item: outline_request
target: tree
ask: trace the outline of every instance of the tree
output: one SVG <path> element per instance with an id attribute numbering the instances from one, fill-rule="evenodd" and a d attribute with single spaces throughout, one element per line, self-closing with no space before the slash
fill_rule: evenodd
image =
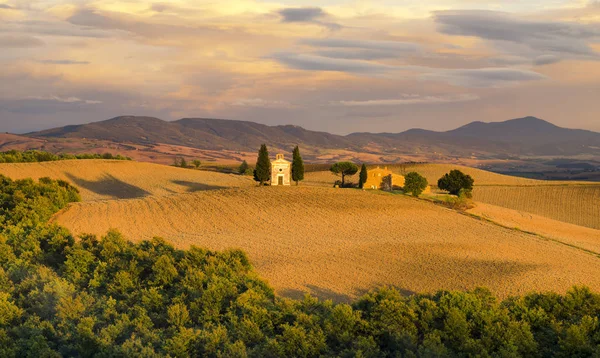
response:
<path id="1" fill-rule="evenodd" d="M 300 181 L 304 180 L 304 167 L 303 160 L 300 154 L 298 145 L 296 146 L 293 151 L 292 172 L 292 180 L 296 182 L 296 185 L 298 185 Z"/>
<path id="2" fill-rule="evenodd" d="M 341 176 L 341 187 L 344 187 L 345 183 L 345 177 L 347 176 L 351 176 L 357 173 L 358 172 L 358 168 L 354 163 L 350 162 L 340 162 L 333 164 L 330 169 L 330 171 L 334 174 L 338 176 Z"/>
<path id="3" fill-rule="evenodd" d="M 363 163 L 361 167 L 361 170 L 359 176 L 359 188 L 363 189 L 364 185 L 368 179 L 368 172 L 365 164 Z"/>
<path id="4" fill-rule="evenodd" d="M 201 161 L 199 160 L 193 160 L 192 163 L 196 168 L 197 170 L 201 165 Z"/>
<path id="5" fill-rule="evenodd" d="M 428 183 L 426 178 L 415 172 L 409 172 L 405 177 L 404 191 L 407 193 L 412 193 L 413 197 L 418 197 L 427 187 Z"/>
<path id="6" fill-rule="evenodd" d="M 438 180 L 438 186 L 440 189 L 448 191 L 451 195 L 458 195 L 462 191 L 466 193 L 470 193 L 473 189 L 474 179 L 470 176 L 465 174 L 458 170 L 452 170 L 450 173 L 446 174 Z"/>
<path id="7" fill-rule="evenodd" d="M 187 162 L 184 157 L 178 158 L 176 157 L 174 160 L 174 165 L 175 167 L 188 168 L 188 166 Z"/>
<path id="8" fill-rule="evenodd" d="M 245 159 L 241 164 L 238 169 L 238 173 L 243 175 L 246 174 L 247 170 L 249 169 L 249 166 Z"/>
<path id="9" fill-rule="evenodd" d="M 259 182 L 261 186 L 266 182 L 270 180 L 271 172 L 271 165 L 268 150 L 266 144 L 262 144 L 260 148 L 258 153 L 258 157 L 256 165 L 254 172 L 254 177 L 255 181 Z"/>
<path id="10" fill-rule="evenodd" d="M 380 189 L 384 191 L 387 191 L 392 192 L 393 190 L 393 182 L 392 180 L 393 178 L 391 174 L 385 176 L 383 176 L 380 185 Z"/>

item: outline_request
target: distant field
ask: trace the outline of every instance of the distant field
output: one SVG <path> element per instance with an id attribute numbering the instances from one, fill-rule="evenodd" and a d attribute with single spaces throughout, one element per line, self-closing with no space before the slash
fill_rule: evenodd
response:
<path id="1" fill-rule="evenodd" d="M 426 177 L 431 185 L 437 185 L 437 180 L 446 173 L 454 169 L 458 169 L 470 175 L 475 179 L 474 200 L 502 207 L 531 213 L 564 222 L 596 229 L 600 229 L 600 184 L 592 182 L 553 181 L 544 181 L 504 175 L 473 168 L 448 164 L 418 164 L 414 165 L 388 165 L 389 169 L 400 174 L 404 174 L 415 171 Z M 316 171 L 307 173 L 305 185 L 314 186 L 332 186 L 337 178 L 328 171 Z M 354 182 L 358 181 L 358 174 L 347 179 Z M 320 165 L 313 169 L 323 169 Z"/>
<path id="2" fill-rule="evenodd" d="M 528 232 L 533 232 L 544 237 L 561 242 L 567 245 L 572 245 L 595 252 L 600 252 L 600 230 L 590 228 L 567 223 L 522 211 L 514 210 L 489 204 L 478 202 L 476 207 L 472 208 L 468 212 L 507 227 Z"/>
<path id="3" fill-rule="evenodd" d="M 410 172 L 415 171 L 426 177 L 430 185 L 437 185 L 438 179 L 451 170 L 458 169 L 472 176 L 476 181 L 476 185 L 539 185 L 546 182 L 523 178 L 503 175 L 490 172 L 474 168 L 467 167 L 448 164 L 418 164 L 414 165 L 382 165 L 379 167 L 387 167 L 394 172 L 398 174 L 406 174 Z M 327 170 L 324 166 L 319 165 L 315 165 L 310 168 L 316 171 L 306 172 L 306 182 L 312 185 L 327 184 L 333 185 L 336 177 Z M 358 180 L 358 174 L 347 179 L 355 182 Z M 368 168 L 373 168 L 376 166 L 368 166 Z M 557 182 L 549 182 L 552 183 L 561 184 Z"/>
<path id="4" fill-rule="evenodd" d="M 90 232 L 101 235 L 111 228 L 117 228 L 134 241 L 161 236 L 181 247 L 195 245 L 211 249 L 240 248 L 248 253 L 259 274 L 266 279 L 283 295 L 297 297 L 307 292 L 339 300 L 349 300 L 372 288 L 383 285 L 393 285 L 408 292 L 429 292 L 441 289 L 469 289 L 479 286 L 487 286 L 502 297 L 538 290 L 563 292 L 574 284 L 584 284 L 600 290 L 600 259 L 582 250 L 507 229 L 425 202 L 399 195 L 343 189 L 293 186 L 231 189 L 136 199 L 78 203 L 56 216 L 55 221 L 78 233 Z"/>
<path id="5" fill-rule="evenodd" d="M 478 201 L 508 208 L 527 212 L 565 222 L 597 229 L 600 229 L 600 185 L 567 185 L 563 186 L 530 186 L 520 187 L 492 186 L 476 187 L 474 191 L 474 198 Z"/>
<path id="6" fill-rule="evenodd" d="M 16 179 L 49 177 L 68 181 L 80 188 L 83 201 L 115 199 L 125 199 L 149 196 L 159 196 L 230 187 L 240 187 L 254 185 L 252 178 L 235 175 L 178 168 L 148 163 L 121 161 L 93 160 L 70 160 L 63 161 L 36 163 L 0 164 L 0 174 Z"/>

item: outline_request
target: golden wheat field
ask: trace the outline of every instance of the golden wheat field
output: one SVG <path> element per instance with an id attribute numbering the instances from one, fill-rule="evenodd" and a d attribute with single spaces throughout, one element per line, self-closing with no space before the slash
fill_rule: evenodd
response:
<path id="1" fill-rule="evenodd" d="M 194 245 L 216 250 L 239 248 L 247 252 L 259 274 L 270 282 L 280 294 L 296 297 L 305 292 L 339 300 L 348 300 L 380 285 L 392 285 L 409 292 L 428 292 L 440 289 L 468 289 L 480 286 L 488 287 L 501 296 L 520 294 L 534 290 L 552 290 L 562 292 L 576 284 L 585 284 L 600 290 L 600 258 L 580 249 L 501 227 L 422 201 L 399 195 L 353 190 L 293 186 L 229 189 L 159 197 L 79 203 L 56 215 L 55 220 L 76 233 L 92 233 L 100 235 L 112 228 L 120 230 L 129 238 L 136 241 L 160 236 L 182 248 Z"/>
<path id="2" fill-rule="evenodd" d="M 476 185 L 531 185 L 552 184 L 552 183 L 535 180 L 504 175 L 473 168 L 448 164 L 409 164 L 405 165 L 381 165 L 381 167 L 386 167 L 395 173 L 404 175 L 410 172 L 414 171 L 426 177 L 430 185 L 436 185 L 439 178 L 453 169 L 458 169 L 472 176 L 476 181 Z M 332 185 L 337 177 L 328 171 L 317 171 L 305 173 L 305 182 L 310 185 Z M 358 179 L 358 174 L 347 178 L 355 183 Z M 369 169 L 376 166 L 368 166 Z"/>
<path id="3" fill-rule="evenodd" d="M 35 163 L 0 164 L 0 174 L 16 179 L 29 178 L 37 179 L 44 177 L 65 180 L 80 188 L 83 201 L 115 199 L 125 199 L 149 196 L 159 196 L 229 187 L 241 187 L 255 184 L 251 178 L 235 175 L 179 168 L 155 164 L 129 161 L 99 160 L 67 160 L 51 162 Z"/>
<path id="4" fill-rule="evenodd" d="M 526 212 L 569 223 L 593 228 L 600 229 L 600 185 L 558 185 L 554 186 L 492 186 L 474 187 L 474 197 L 477 201 Z"/>
<path id="5" fill-rule="evenodd" d="M 390 165 L 389 169 L 399 174 L 404 174 L 415 171 L 426 177 L 430 185 L 437 185 L 437 180 L 446 173 L 454 169 L 458 169 L 472 176 L 475 181 L 473 196 L 475 201 L 489 204 L 542 216 L 555 220 L 596 229 L 600 229 L 600 187 L 599 183 L 585 182 L 545 181 L 509 176 L 485 171 L 478 169 L 448 164 L 416 164 L 412 165 Z M 337 177 L 327 171 L 319 171 L 306 173 L 306 184 L 313 186 L 332 186 Z M 357 181 L 359 176 L 355 175 L 346 179 L 350 181 Z"/>
<path id="6" fill-rule="evenodd" d="M 562 222 L 522 211 L 514 210 L 489 204 L 479 202 L 474 208 L 468 210 L 469 213 L 485 219 L 492 221 L 508 228 L 534 233 L 546 238 L 594 252 L 600 253 L 600 230 L 590 228 Z"/>

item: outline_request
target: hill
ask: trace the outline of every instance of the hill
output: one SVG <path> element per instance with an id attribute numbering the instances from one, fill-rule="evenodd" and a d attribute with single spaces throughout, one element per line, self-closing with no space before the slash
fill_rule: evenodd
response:
<path id="1" fill-rule="evenodd" d="M 438 155 L 467 157 L 476 156 L 491 158 L 502 156 L 575 156 L 583 154 L 600 155 L 600 133 L 588 131 L 562 128 L 534 117 L 528 117 L 496 123 L 474 122 L 451 131 L 439 132 L 415 129 L 400 133 L 355 133 L 344 136 L 307 130 L 297 126 L 269 126 L 252 122 L 216 119 L 187 118 L 171 122 L 149 117 L 122 116 L 101 122 L 58 128 L 29 134 L 29 136 L 39 138 L 83 138 L 145 145 L 152 144 L 169 144 L 209 150 L 220 150 L 255 151 L 260 144 L 265 143 L 278 150 L 289 150 L 296 144 L 303 145 L 310 157 L 322 150 L 348 150 L 358 153 L 363 152 L 388 156 L 392 154 L 401 155 Z"/>
<path id="2" fill-rule="evenodd" d="M 440 289 L 465 289 L 484 286 L 503 297 L 538 290 L 551 290 L 561 292 L 576 284 L 585 284 L 600 290 L 600 262 L 595 255 L 581 249 L 502 227 L 425 202 L 406 197 L 375 192 L 314 187 L 252 187 L 137 199 L 79 203 L 58 214 L 54 220 L 76 233 L 88 232 L 102 234 L 112 227 L 121 230 L 125 236 L 135 241 L 161 236 L 182 249 L 194 245 L 213 249 L 240 248 L 246 252 L 260 274 L 283 295 L 299 297 L 306 291 L 324 297 L 347 301 L 374 287 L 392 285 L 406 292 L 430 292 Z"/>
<path id="3" fill-rule="evenodd" d="M 254 181 L 249 177 L 165 166 L 155 164 L 125 161 L 97 160 L 66 160 L 54 162 L 6 164 L 0 164 L 0 174 L 16 179 L 30 178 L 37 179 L 44 177 L 66 180 L 80 189 L 83 201 L 90 201 L 116 199 L 126 199 L 150 196 L 161 196 L 207 190 L 212 190 L 227 187 L 241 187 L 254 185 Z"/>
<path id="4" fill-rule="evenodd" d="M 387 166 L 397 174 L 404 174 L 415 171 L 426 177 L 430 185 L 437 185 L 438 179 L 451 170 L 458 169 L 472 176 L 475 180 L 473 195 L 475 201 L 544 217 L 554 220 L 595 229 L 600 229 L 600 207 L 597 203 L 600 199 L 600 185 L 592 182 L 556 181 L 544 181 L 503 175 L 473 168 L 448 164 L 404 164 Z M 330 186 L 337 178 L 328 171 L 318 171 L 306 173 L 306 185 L 313 186 Z M 347 180 L 358 180 L 356 176 Z"/>

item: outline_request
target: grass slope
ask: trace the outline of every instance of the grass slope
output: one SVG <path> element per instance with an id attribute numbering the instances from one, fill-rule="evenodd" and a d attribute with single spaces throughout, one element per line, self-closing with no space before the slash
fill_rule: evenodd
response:
<path id="1" fill-rule="evenodd" d="M 280 294 L 296 297 L 307 291 L 322 297 L 349 300 L 374 287 L 392 285 L 409 292 L 430 292 L 441 289 L 469 289 L 484 285 L 502 297 L 529 292 L 534 290 L 564 292 L 573 285 L 584 284 L 596 290 L 600 289 L 600 258 L 585 251 L 470 217 L 432 204 L 407 197 L 376 192 L 309 187 L 252 187 L 137 199 L 77 203 L 55 216 L 55 221 L 76 233 L 104 234 L 109 228 L 116 228 L 135 241 L 161 236 L 181 248 L 196 245 L 214 250 L 239 248 L 247 252 L 260 275 L 268 280 Z"/>
<path id="2" fill-rule="evenodd" d="M 171 167 L 148 163 L 104 160 L 68 160 L 55 162 L 6 164 L 0 164 L 0 174 L 7 176 L 14 179 L 29 178 L 37 179 L 43 177 L 66 180 L 79 188 L 84 201 L 115 199 L 127 199 L 151 196 L 160 196 L 229 187 L 240 187 L 253 185 L 253 180 L 248 177 L 211 172 Z"/>
<path id="3" fill-rule="evenodd" d="M 437 180 L 444 174 L 454 169 L 458 169 L 472 176 L 475 180 L 474 197 L 475 201 L 542 216 L 550 219 L 600 230 L 600 184 L 589 182 L 552 181 L 546 181 L 523 178 L 504 175 L 473 168 L 448 164 L 416 164 L 414 165 L 391 165 L 387 167 L 396 173 L 403 174 L 415 171 L 426 177 L 430 185 L 437 185 Z M 313 186 L 331 186 L 337 178 L 327 171 L 319 171 L 306 173 L 306 184 Z M 358 175 L 348 179 L 355 182 L 358 180 Z"/>

